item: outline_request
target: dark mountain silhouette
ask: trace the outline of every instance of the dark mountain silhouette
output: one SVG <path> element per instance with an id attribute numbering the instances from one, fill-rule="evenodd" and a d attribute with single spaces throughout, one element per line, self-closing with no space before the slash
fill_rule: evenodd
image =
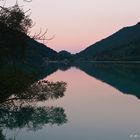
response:
<path id="1" fill-rule="evenodd" d="M 57 60 L 58 58 L 58 53 L 54 50 L 41 43 L 38 42 L 32 38 L 31 38 L 27 36 L 28 40 L 27 42 L 28 46 L 25 52 L 25 59 L 27 63 L 31 63 L 32 64 L 34 63 L 35 65 L 39 64 L 38 65 L 45 63 L 46 61 L 50 61 Z"/>
<path id="2" fill-rule="evenodd" d="M 63 50 L 58 53 L 59 60 L 67 60 L 65 59 L 69 60 L 72 59 L 72 55 L 73 56 L 70 52 Z"/>
<path id="3" fill-rule="evenodd" d="M 70 52 L 63 50 L 59 52 L 60 55 L 64 55 L 68 56 L 72 55 Z"/>
<path id="4" fill-rule="evenodd" d="M 59 53 L 56 51 L 37 41 L 23 33 L 19 32 L 16 32 L 9 29 L 5 29 L 5 31 L 9 31 L 9 33 L 5 32 L 6 33 L 0 32 L 0 59 L 1 69 L 4 65 L 5 68 L 7 64 L 8 66 L 14 63 L 14 66 L 15 64 L 17 68 L 27 69 L 29 68 L 41 71 L 42 68 L 43 70 L 45 65 L 45 69 L 51 61 L 56 61 L 71 60 L 73 55 L 70 53 L 66 51 L 60 51 Z M 25 44 L 21 44 L 20 39 L 21 38 L 24 38 Z M 12 37 L 13 34 L 15 34 L 15 36 Z M 18 37 L 19 35 L 20 37 L 19 39 Z M 0 26 L 1 28 L 1 24 Z M 15 37 L 16 36 L 16 39 Z M 18 40 L 20 41 L 17 41 Z"/>
<path id="5" fill-rule="evenodd" d="M 12 30 L 12 29 L 5 26 L 4 24 L 0 23 L 0 62 L 1 66 L 9 65 L 11 64 L 15 65 L 19 65 L 19 63 L 22 67 L 25 62 L 27 65 L 34 66 L 39 66 L 43 64 L 44 62 L 48 61 L 57 60 L 58 58 L 58 53 L 52 49 L 43 44 L 38 42 L 32 38 L 31 38 L 25 34 L 19 31 Z"/>
<path id="6" fill-rule="evenodd" d="M 129 27 L 122 28 L 122 29 L 110 36 L 90 46 L 84 50 L 76 54 L 76 59 L 87 60 L 91 60 L 108 61 L 119 61 L 140 60 L 140 23 L 137 23 L 136 25 Z"/>

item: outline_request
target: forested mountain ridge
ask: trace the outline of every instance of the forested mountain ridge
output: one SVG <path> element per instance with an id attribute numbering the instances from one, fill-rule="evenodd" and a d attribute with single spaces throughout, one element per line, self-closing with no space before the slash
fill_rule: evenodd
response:
<path id="1" fill-rule="evenodd" d="M 63 50 L 58 53 L 58 52 L 37 41 L 25 34 L 21 32 L 10 30 L 12 29 L 5 27 L 1 22 L 0 27 L 0 60 L 1 64 L 4 63 L 19 63 L 19 61 L 21 61 L 27 64 L 39 66 L 42 64 L 46 62 L 53 61 L 61 61 L 65 60 L 72 61 L 82 60 L 87 61 L 140 61 L 140 23 L 137 23 L 136 25 L 129 27 L 122 28 L 122 29 L 110 36 L 90 46 L 84 50 L 74 55 L 73 55 L 68 52 Z M 22 45 L 21 42 L 25 42 Z"/>
<path id="2" fill-rule="evenodd" d="M 128 27 L 123 28 L 117 32 L 110 36 L 90 46 L 84 50 L 76 54 L 76 58 L 82 60 L 87 60 L 112 61 L 139 61 L 140 59 L 140 23 L 137 23 L 136 25 Z"/>

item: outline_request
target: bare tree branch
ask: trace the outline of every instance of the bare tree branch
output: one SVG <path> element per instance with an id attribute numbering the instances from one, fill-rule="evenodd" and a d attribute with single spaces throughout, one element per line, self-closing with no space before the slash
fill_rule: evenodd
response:
<path id="1" fill-rule="evenodd" d="M 35 33 L 32 37 L 33 39 L 38 40 L 42 40 L 44 42 L 46 40 L 51 40 L 56 36 L 53 35 L 52 37 L 48 38 L 46 38 L 46 34 L 48 33 L 48 29 L 46 29 L 44 33 L 42 33 L 42 29 L 41 28 L 38 34 Z"/>

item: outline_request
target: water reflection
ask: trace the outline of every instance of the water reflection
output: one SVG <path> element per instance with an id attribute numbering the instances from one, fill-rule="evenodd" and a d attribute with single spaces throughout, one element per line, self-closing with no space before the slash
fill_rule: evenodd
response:
<path id="1" fill-rule="evenodd" d="M 37 82 L 35 82 L 36 76 L 33 74 L 28 74 L 24 72 L 21 72 L 17 71 L 19 72 L 9 73 L 5 73 L 1 75 L 0 76 L 1 77 L 0 82 L 0 114 L 0 138 L 1 140 L 5 140 L 6 139 L 4 135 L 2 130 L 4 129 L 8 129 L 12 130 L 17 128 L 21 129 L 22 128 L 26 128 L 32 130 L 37 130 L 43 128 L 46 124 L 53 125 L 61 125 L 67 122 L 67 117 L 63 108 L 50 106 L 51 107 L 45 106 L 39 106 L 38 102 L 41 102 L 53 99 L 58 99 L 63 97 L 66 90 L 66 83 L 62 81 L 58 82 L 50 82 L 45 80 L 41 80 Z"/>
<path id="2" fill-rule="evenodd" d="M 0 130 L 0 140 L 6 140 L 5 136 L 2 134 L 2 130 Z"/>
<path id="3" fill-rule="evenodd" d="M 48 69 L 50 73 L 48 74 L 51 74 L 51 69 L 55 67 L 55 71 L 60 70 L 64 71 L 69 69 L 71 67 L 76 67 L 92 77 L 93 77 L 104 82 L 117 89 L 123 93 L 126 94 L 130 94 L 135 96 L 140 99 L 140 64 L 136 63 L 115 63 L 117 64 L 111 63 L 92 63 L 88 62 L 90 63 L 81 63 L 63 64 L 65 63 L 59 64 L 49 64 L 48 67 L 49 65 Z M 44 76 L 45 78 L 45 74 L 41 76 Z M 52 73 L 54 72 L 53 70 Z"/>
<path id="4" fill-rule="evenodd" d="M 0 78 L 0 140 L 5 140 L 8 138 L 5 134 L 5 130 L 12 131 L 16 129 L 25 129 L 29 130 L 34 131 L 44 128 L 47 124 L 50 125 L 55 125 L 59 126 L 67 123 L 67 117 L 64 109 L 66 104 L 64 104 L 64 108 L 60 107 L 50 106 L 42 106 L 37 103 L 39 102 L 43 102 L 47 100 L 58 99 L 64 97 L 64 93 L 66 90 L 66 83 L 61 81 L 62 82 L 51 82 L 43 80 L 38 79 L 42 79 L 58 70 L 62 70 L 63 71 L 67 70 L 72 66 L 76 67 L 82 71 L 95 78 L 106 83 L 115 88 L 119 90 L 123 93 L 131 94 L 136 96 L 140 99 L 140 74 L 139 72 L 140 68 L 140 64 L 121 64 L 97 63 L 99 64 L 91 63 L 80 63 L 76 64 L 48 64 L 42 68 L 38 69 L 39 76 L 35 73 L 30 73 L 18 71 L 13 73 L 2 73 L 1 71 Z M 92 116 L 91 121 L 99 122 L 101 126 L 100 120 L 107 118 L 109 123 L 114 117 L 110 116 L 111 117 L 103 117 L 104 114 L 108 115 L 111 112 L 116 109 L 113 108 L 110 112 L 109 108 L 111 103 L 107 106 L 103 105 L 106 108 L 101 109 L 103 104 L 96 104 L 95 100 L 93 105 L 92 103 L 91 115 L 94 109 L 94 120 Z M 81 90 L 77 90 L 81 85 L 77 82 L 82 78 L 80 74 L 80 78 L 78 78 L 75 84 L 72 77 L 71 80 L 72 84 L 79 85 L 73 90 L 71 90 L 73 94 L 68 96 L 74 96 L 71 100 L 71 98 L 67 99 L 68 103 L 67 107 L 73 106 L 72 111 L 69 115 L 77 114 L 73 110 L 78 107 L 77 101 L 80 107 L 85 103 L 81 102 L 88 98 L 88 94 L 84 95 L 80 93 L 76 94 L 80 100 L 75 101 L 75 92 Z M 86 115 L 82 118 L 91 117 L 86 114 L 90 113 L 90 105 L 89 107 L 90 100 L 88 100 L 87 106 L 89 109 L 82 110 L 81 116 Z M 83 80 L 83 85 L 84 85 L 81 89 L 85 91 L 89 89 L 90 84 L 85 85 Z M 87 129 L 93 123 L 89 123 L 86 120 L 84 125 Z M 76 129 L 77 125 L 70 129 L 71 131 Z M 124 110 L 116 114 L 121 114 L 126 111 Z M 80 120 L 78 116 L 78 118 L 74 123 L 78 122 Z M 80 114 L 80 109 L 76 109 L 78 110 L 78 114 Z M 80 122 L 81 126 L 84 122 Z M 90 125 L 87 128 L 86 125 L 86 124 Z M 69 76 L 65 78 L 69 78 L 71 76 L 67 75 Z M 64 134 L 65 129 L 64 127 L 63 132 Z M 60 78 L 64 75 L 60 75 Z M 107 110 L 107 113 L 103 112 Z M 127 120 L 125 115 L 125 120 L 122 121 Z M 89 129 L 93 131 L 93 128 Z M 131 118 L 130 114 L 128 115 Z M 82 101 L 82 97 L 84 98 Z M 93 99 L 91 102 L 93 103 Z M 114 123 L 116 120 L 114 119 Z M 56 131 L 58 132 L 58 128 Z M 97 113 L 102 112 L 99 114 Z"/>
<path id="5" fill-rule="evenodd" d="M 54 68 L 55 68 L 55 72 L 58 70 L 62 70 L 63 71 L 67 70 L 71 67 L 76 67 L 90 76 L 102 81 L 117 89 L 123 93 L 126 94 L 130 94 L 135 96 L 140 99 L 140 64 L 136 63 L 98 63 L 94 63 L 88 62 L 90 63 L 69 63 L 67 64 L 63 63 L 53 64 L 49 64 L 47 68 L 48 68 L 49 74 L 55 73 L 54 72 L 53 70 L 51 73 L 51 69 Z M 41 76 L 45 77 L 45 74 Z M 45 70 L 45 67 L 44 68 Z"/>
<path id="6" fill-rule="evenodd" d="M 138 64 L 121 64 L 103 63 L 83 63 L 79 64 L 79 63 L 75 65 L 81 70 L 88 74 L 89 75 L 106 83 L 117 89 L 123 93 L 126 94 L 131 94 L 135 96 L 140 99 L 140 65 Z"/>
<path id="7" fill-rule="evenodd" d="M 29 105 L 30 106 L 18 107 L 13 107 L 7 108 L 7 106 L 1 106 L 0 121 L 0 127 L 3 129 L 7 128 L 13 130 L 11 129 L 20 128 L 27 128 L 31 130 L 36 130 L 40 129 L 45 125 L 47 124 L 54 125 L 54 124 L 59 126 L 67 122 L 66 115 L 64 112 L 64 109 L 60 107 L 40 107 L 31 106 Z"/>

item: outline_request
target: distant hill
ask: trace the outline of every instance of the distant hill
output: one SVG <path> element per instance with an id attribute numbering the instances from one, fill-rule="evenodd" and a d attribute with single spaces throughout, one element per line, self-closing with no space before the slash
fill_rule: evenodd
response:
<path id="1" fill-rule="evenodd" d="M 72 62 L 75 60 L 82 60 L 87 61 L 85 60 L 96 61 L 94 60 L 101 61 L 140 61 L 140 23 L 137 24 L 133 26 L 129 27 L 122 28 L 122 29 L 110 36 L 90 46 L 84 50 L 74 55 L 64 50 L 60 51 L 59 53 L 43 44 L 38 42 L 32 38 L 31 38 L 23 33 L 13 31 L 9 28 L 5 27 L 1 22 L 0 27 L 0 65 L 5 67 L 5 64 L 10 65 L 14 64 L 15 65 L 19 65 L 21 60 L 22 62 L 22 66 L 23 62 L 28 65 L 31 66 L 35 66 L 39 67 L 43 64 L 49 61 L 61 61 L 66 60 L 70 62 Z M 21 44 L 22 40 L 26 40 L 26 44 Z"/>
<path id="2" fill-rule="evenodd" d="M 128 60 L 135 61 L 140 61 L 140 23 L 139 23 L 135 25 L 134 26 L 122 28 L 122 29 L 110 36 L 90 46 L 84 50 L 76 54 L 76 59 L 81 60 L 91 60 L 110 61 L 130 61 Z"/>
<path id="3" fill-rule="evenodd" d="M 69 52 L 64 50 L 60 51 L 58 54 L 59 60 L 67 60 L 65 59 L 70 60 L 71 59 L 73 55 Z"/>

